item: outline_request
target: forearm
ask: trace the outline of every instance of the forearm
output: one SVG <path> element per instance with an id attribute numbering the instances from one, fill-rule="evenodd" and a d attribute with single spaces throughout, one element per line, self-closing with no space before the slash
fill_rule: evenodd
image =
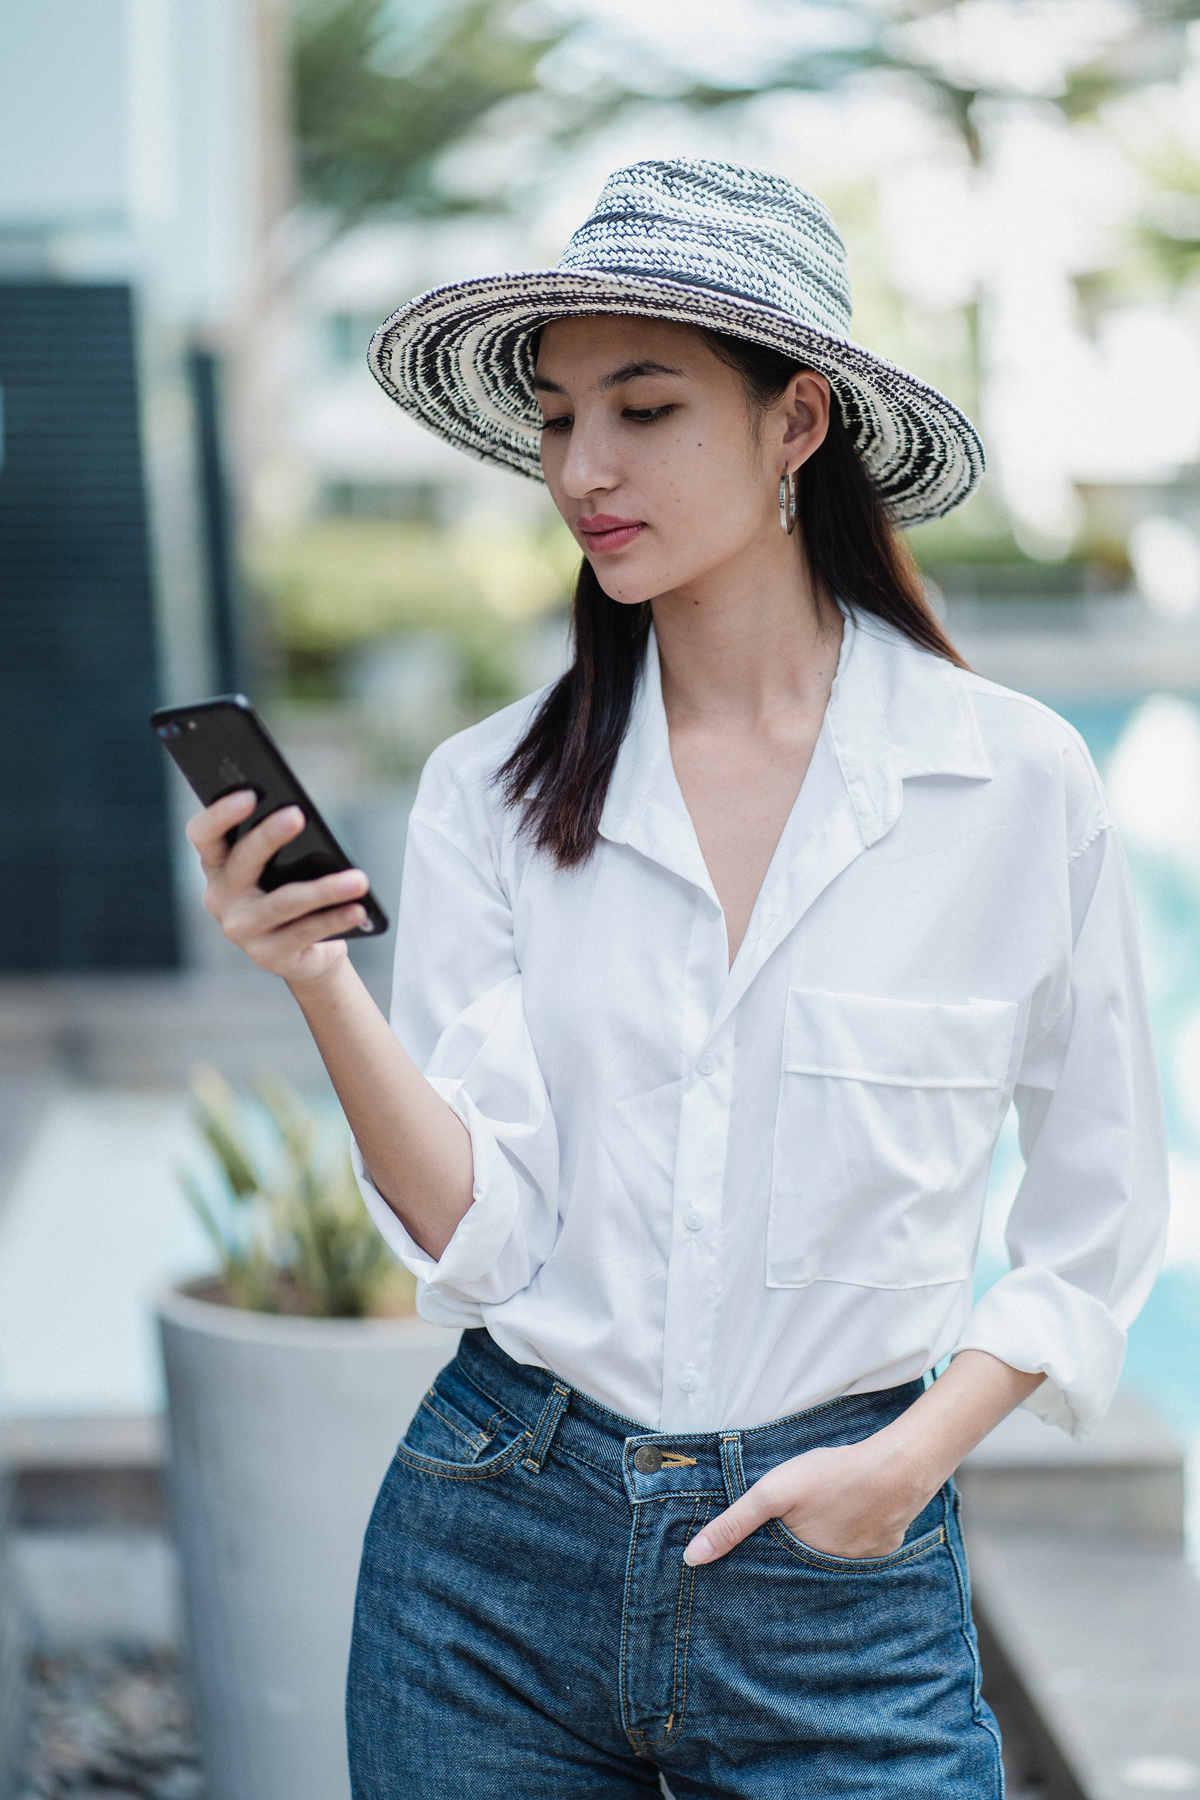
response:
<path id="1" fill-rule="evenodd" d="M 969 1452 L 1044 1380 L 1044 1375 L 1022 1372 L 982 1350 L 965 1350 L 955 1356 L 947 1370 L 900 1417 L 869 1440 L 884 1469 L 891 1470 L 895 1482 L 910 1495 L 918 1510 L 935 1494 Z"/>
<path id="2" fill-rule="evenodd" d="M 433 1258 L 439 1259 L 472 1202 L 473 1162 L 470 1134 L 402 1047 L 347 958 L 316 980 L 288 982 L 309 1026 L 374 1184 L 415 1241 Z"/>

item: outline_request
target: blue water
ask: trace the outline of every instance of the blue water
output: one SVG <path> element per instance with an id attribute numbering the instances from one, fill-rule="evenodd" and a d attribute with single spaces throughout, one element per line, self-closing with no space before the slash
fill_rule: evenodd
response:
<path id="1" fill-rule="evenodd" d="M 1200 1455 L 1200 1232 L 1186 1227 L 1200 1202 L 1200 1072 L 1193 1046 L 1200 1044 L 1200 843 L 1188 843 L 1191 771 L 1170 754 L 1190 709 L 1200 745 L 1200 704 L 1194 698 L 1174 697 L 1176 739 L 1164 734 L 1161 759 L 1155 761 L 1152 723 L 1146 756 L 1146 725 L 1157 702 L 1153 698 L 1106 703 L 1049 702 L 1082 733 L 1106 782 L 1114 775 L 1132 732 L 1141 730 L 1142 751 L 1131 794 L 1136 803 L 1138 778 L 1146 784 L 1146 806 L 1169 818 L 1164 841 L 1139 841 L 1138 833 L 1122 829 L 1137 899 L 1149 1002 L 1162 1082 L 1172 1169 L 1173 1208 L 1182 1222 L 1165 1266 L 1144 1309 L 1130 1330 L 1123 1385 L 1138 1392 L 1181 1441 Z M 978 1279 L 982 1291 L 1006 1268 L 1000 1227 L 1022 1169 L 1011 1116 L 995 1157 Z M 1181 827 L 1172 835 L 1169 817 L 1176 808 Z M 1130 782 L 1126 771 L 1123 798 L 1130 807 Z"/>

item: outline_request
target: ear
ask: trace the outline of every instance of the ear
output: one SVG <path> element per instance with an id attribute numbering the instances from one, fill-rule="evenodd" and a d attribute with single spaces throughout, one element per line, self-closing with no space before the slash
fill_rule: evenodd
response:
<path id="1" fill-rule="evenodd" d="M 828 431 L 830 408 L 830 390 L 827 378 L 813 371 L 799 371 L 791 380 L 780 402 L 784 422 L 783 443 L 787 456 L 789 469 L 794 471 L 820 447 Z"/>

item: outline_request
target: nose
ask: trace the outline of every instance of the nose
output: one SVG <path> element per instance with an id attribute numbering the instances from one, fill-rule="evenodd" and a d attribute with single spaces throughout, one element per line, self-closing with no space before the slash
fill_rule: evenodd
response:
<path id="1" fill-rule="evenodd" d="M 582 501 L 591 496 L 609 492 L 618 485 L 619 476 L 613 465 L 609 449 L 605 441 L 607 434 L 595 425 L 577 416 L 568 440 L 559 478 L 564 491 L 573 500 Z"/>

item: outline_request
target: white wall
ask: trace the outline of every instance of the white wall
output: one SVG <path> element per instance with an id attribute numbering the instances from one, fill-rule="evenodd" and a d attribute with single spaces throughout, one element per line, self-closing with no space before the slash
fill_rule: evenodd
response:
<path id="1" fill-rule="evenodd" d="M 254 49 L 257 0 L 0 0 L 0 236 L 41 237 L 46 271 L 70 279 L 131 279 L 155 316 L 191 326 L 219 326 L 246 305 L 255 277 L 261 184 L 260 122 Z"/>
<path id="2" fill-rule="evenodd" d="M 0 0 L 0 220 L 6 226 L 35 227 L 123 221 L 126 208 L 128 160 L 124 115 L 126 74 L 124 30 L 125 0 Z"/>

